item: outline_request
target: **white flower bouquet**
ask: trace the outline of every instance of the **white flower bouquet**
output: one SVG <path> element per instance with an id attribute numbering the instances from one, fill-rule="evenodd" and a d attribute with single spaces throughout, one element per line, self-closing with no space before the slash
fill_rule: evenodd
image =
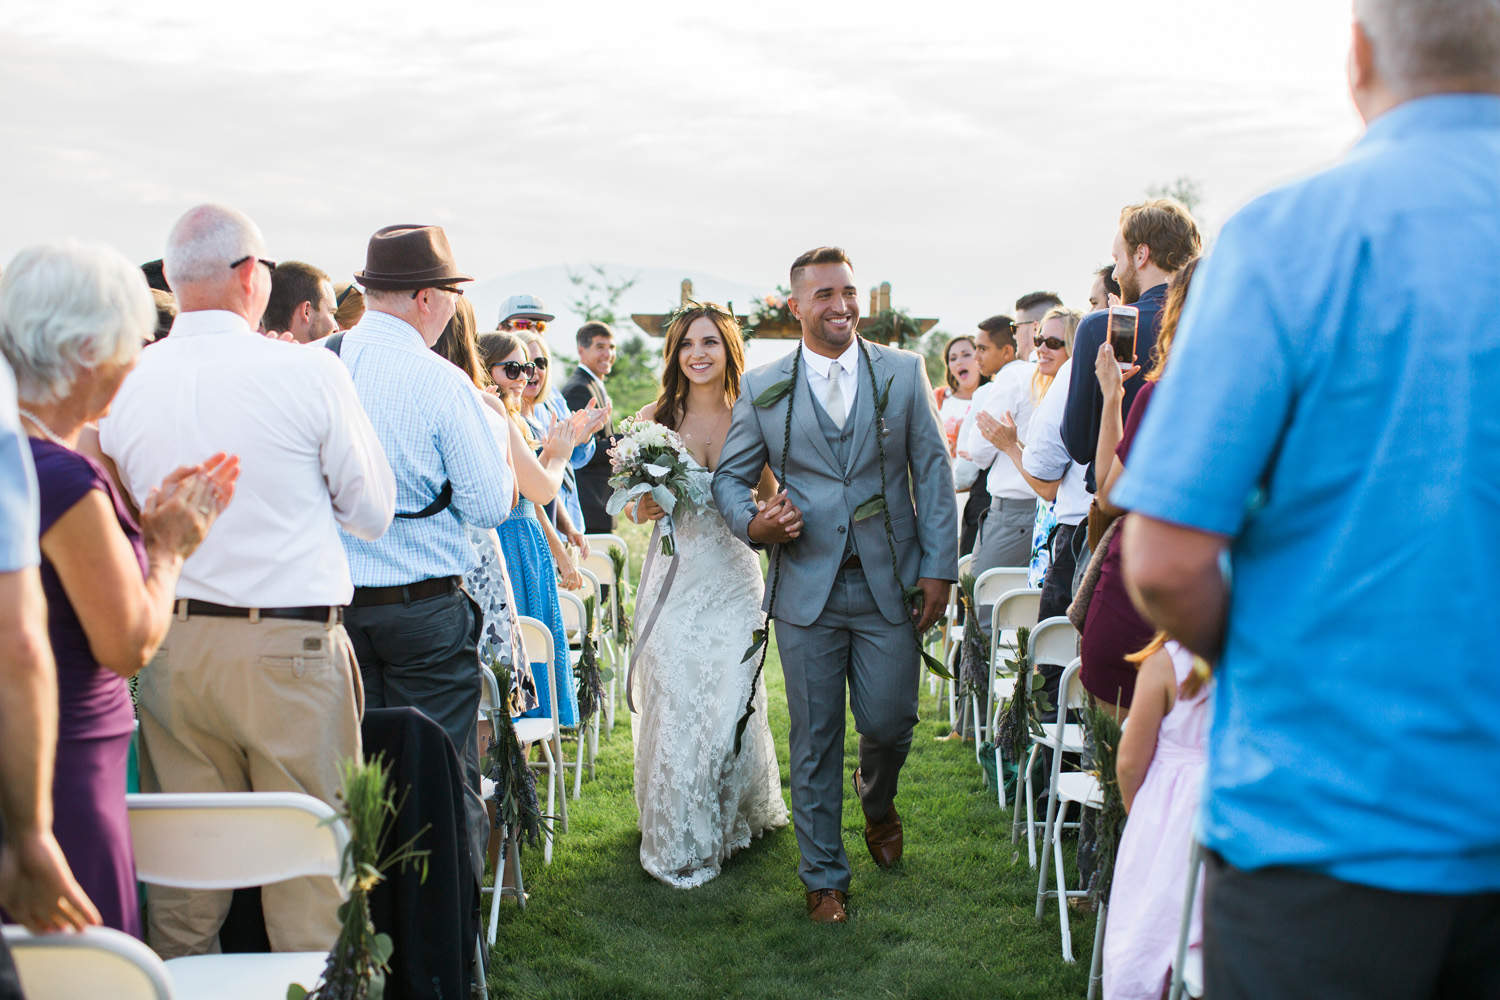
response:
<path id="1" fill-rule="evenodd" d="M 630 419 L 621 424 L 622 435 L 610 452 L 613 474 L 608 481 L 614 490 L 605 507 L 611 515 L 618 514 L 630 500 L 648 493 L 666 513 L 659 523 L 662 555 L 672 556 L 676 548 L 673 514 L 680 509 L 704 509 L 711 501 L 712 475 L 696 464 L 676 433 L 657 422 Z"/>

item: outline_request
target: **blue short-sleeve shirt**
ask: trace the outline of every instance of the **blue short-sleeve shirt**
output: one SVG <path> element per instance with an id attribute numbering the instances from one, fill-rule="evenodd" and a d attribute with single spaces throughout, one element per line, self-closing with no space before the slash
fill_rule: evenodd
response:
<path id="1" fill-rule="evenodd" d="M 1230 537 L 1233 575 L 1226 648 L 1220 664 L 1201 822 L 1204 841 L 1239 868 L 1293 865 L 1384 889 L 1457 893 L 1500 889 L 1500 674 L 1495 651 L 1500 628 L 1500 96 L 1440 95 L 1407 102 L 1379 117 L 1341 164 L 1258 199 L 1232 219 L 1195 277 L 1170 362 L 1114 498 L 1122 506 L 1159 519 Z"/>
<path id="2" fill-rule="evenodd" d="M 40 561 L 38 493 L 30 446 L 19 422 L 15 381 L 10 366 L 0 359 L 0 572 L 11 572 L 38 565 Z"/>

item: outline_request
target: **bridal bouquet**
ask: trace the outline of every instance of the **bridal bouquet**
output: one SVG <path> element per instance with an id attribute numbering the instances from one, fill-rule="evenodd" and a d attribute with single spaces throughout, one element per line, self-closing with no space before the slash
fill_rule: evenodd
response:
<path id="1" fill-rule="evenodd" d="M 609 515 L 618 514 L 630 500 L 648 493 L 667 514 L 659 521 L 662 554 L 668 556 L 675 554 L 676 544 L 672 516 L 680 507 L 691 510 L 706 507 L 711 501 L 711 474 L 696 464 L 676 433 L 660 424 L 650 421 L 626 420 L 621 427 L 622 435 L 610 452 L 613 474 L 608 482 L 615 489 L 605 505 Z"/>

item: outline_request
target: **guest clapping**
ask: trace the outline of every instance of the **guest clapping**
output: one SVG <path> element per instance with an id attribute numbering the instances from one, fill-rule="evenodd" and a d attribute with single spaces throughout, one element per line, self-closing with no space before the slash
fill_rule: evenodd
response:
<path id="1" fill-rule="evenodd" d="M 40 488 L 41 579 L 48 606 L 48 629 L 58 671 L 58 719 L 53 831 L 77 879 L 97 907 L 105 925 L 142 937 L 129 827 L 123 793 L 134 717 L 127 681 L 150 661 L 168 632 L 179 573 L 233 493 L 238 461 L 220 453 L 172 472 L 144 498 L 137 523 L 102 466 L 76 449 L 83 428 L 106 412 L 155 324 L 155 305 L 140 270 L 110 248 L 63 243 L 26 249 L 8 266 L 0 291 L 0 348 L 17 373 L 20 405 Z"/>

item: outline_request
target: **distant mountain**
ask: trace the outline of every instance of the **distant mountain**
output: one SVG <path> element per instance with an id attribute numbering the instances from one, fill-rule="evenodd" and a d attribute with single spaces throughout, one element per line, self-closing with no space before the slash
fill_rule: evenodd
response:
<path id="1" fill-rule="evenodd" d="M 481 331 L 496 328 L 502 303 L 511 295 L 524 293 L 539 296 L 557 319 L 548 325 L 547 336 L 553 352 L 570 359 L 576 358 L 574 335 L 584 319 L 570 310 L 569 304 L 580 297 L 580 290 L 570 282 L 566 264 L 527 270 L 476 282 L 465 291 L 475 308 Z M 601 262 L 612 281 L 636 276 L 637 282 L 622 298 L 619 313 L 662 313 L 678 306 L 683 278 L 692 280 L 695 299 L 733 305 L 737 314 L 748 314 L 755 300 L 775 291 L 699 271 L 658 268 L 640 268 L 613 262 Z M 646 335 L 628 319 L 616 329 L 621 339 Z M 585 265 L 573 265 L 574 271 L 588 271 Z"/>

